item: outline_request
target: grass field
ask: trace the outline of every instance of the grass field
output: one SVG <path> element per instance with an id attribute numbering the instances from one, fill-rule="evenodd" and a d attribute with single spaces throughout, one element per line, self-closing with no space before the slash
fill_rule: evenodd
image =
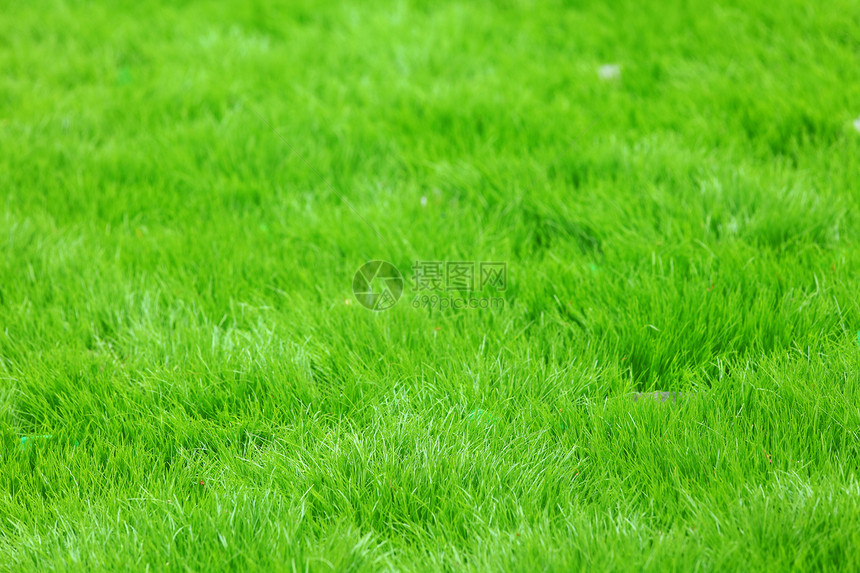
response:
<path id="1" fill-rule="evenodd" d="M 853 0 L 806 1 L 467 1 L 109 2 L 6 0 L 0 6 L 0 567 L 3 571 L 285 571 L 860 570 L 860 126 L 860 4 Z M 416 262 L 504 262 L 507 287 L 472 292 L 504 304 L 474 309 L 423 307 Z M 388 260 L 404 275 L 404 295 L 387 311 L 366 310 L 353 293 L 354 273 L 369 260 Z M 675 400 L 631 399 L 632 392 L 680 391 Z"/>

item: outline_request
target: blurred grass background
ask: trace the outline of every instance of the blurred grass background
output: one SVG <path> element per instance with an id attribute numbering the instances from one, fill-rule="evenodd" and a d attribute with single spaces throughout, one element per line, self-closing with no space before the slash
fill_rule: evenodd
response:
<path id="1" fill-rule="evenodd" d="M 8 571 L 58 569 L 285 570 L 856 569 L 858 468 L 858 194 L 860 7 L 855 2 L 801 3 L 671 1 L 658 6 L 627 2 L 56 2 L 6 2 L 0 12 L 0 454 L 0 560 Z M 407 275 L 415 260 L 506 261 L 509 283 L 503 310 L 421 311 L 404 300 L 384 313 L 371 313 L 352 301 L 352 275 L 370 258 L 391 261 Z M 630 402 L 627 392 L 678 389 L 694 396 L 677 407 Z M 601 80 L 598 69 L 620 65 L 620 77 Z"/>

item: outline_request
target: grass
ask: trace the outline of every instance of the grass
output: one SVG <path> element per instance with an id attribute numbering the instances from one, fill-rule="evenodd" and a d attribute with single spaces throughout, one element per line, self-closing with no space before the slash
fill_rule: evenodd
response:
<path id="1" fill-rule="evenodd" d="M 79 570 L 270 571 L 860 570 L 860 332 L 859 135 L 852 122 L 860 113 L 860 4 L 843 0 L 825 3 L 676 0 L 653 6 L 629 1 L 255 2 L 104 3 L 12 0 L 0 17 L 0 566 L 7 571 Z M 396 307 L 375 314 L 352 298 L 352 274 L 372 258 L 391 261 L 409 278 L 414 261 L 506 261 L 509 281 L 501 310 L 415 309 L 408 289 Z M 630 400 L 631 392 L 682 391 L 678 403 Z M 620 64 L 620 78 L 602 80 L 596 70 Z"/>

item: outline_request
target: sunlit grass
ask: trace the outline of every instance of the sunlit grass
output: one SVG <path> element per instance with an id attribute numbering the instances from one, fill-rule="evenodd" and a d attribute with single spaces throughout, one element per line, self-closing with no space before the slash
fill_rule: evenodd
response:
<path id="1" fill-rule="evenodd" d="M 860 323 L 858 249 L 860 70 L 857 65 L 860 6 L 853 2 L 783 3 L 485 2 L 68 3 L 40 1 L 7 5 L 0 13 L 0 559 L 3 570 L 508 570 L 857 570 L 860 533 Z M 351 291 L 355 270 L 373 258 L 392 262 L 408 277 L 415 261 L 504 261 L 509 275 L 503 309 L 427 311 L 412 307 L 410 290 L 394 308 L 376 314 L 358 304 Z M 632 392 L 680 391 L 678 401 L 632 400 Z"/>

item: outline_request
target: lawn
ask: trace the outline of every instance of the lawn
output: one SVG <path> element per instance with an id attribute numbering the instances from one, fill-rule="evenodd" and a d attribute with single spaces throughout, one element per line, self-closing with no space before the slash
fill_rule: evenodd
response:
<path id="1" fill-rule="evenodd" d="M 705 571 L 860 570 L 860 123 L 860 2 L 525 0 L 234 1 L 118 2 L 7 0 L 0 2 L 0 571 Z"/>

